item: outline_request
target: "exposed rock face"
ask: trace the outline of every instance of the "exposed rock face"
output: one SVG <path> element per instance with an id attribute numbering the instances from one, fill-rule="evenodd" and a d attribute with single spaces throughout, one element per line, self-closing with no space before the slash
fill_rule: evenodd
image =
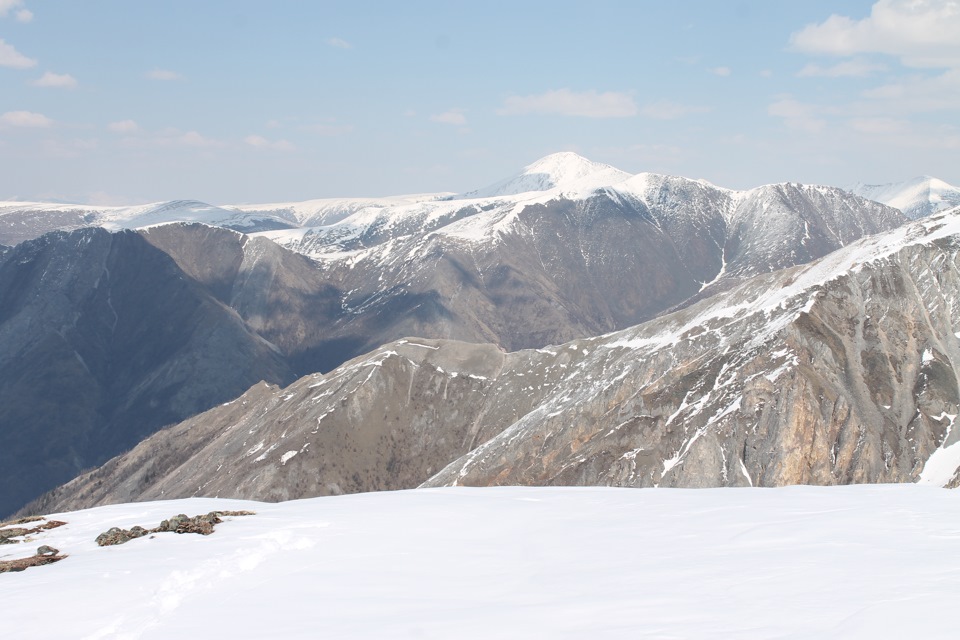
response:
<path id="1" fill-rule="evenodd" d="M 55 233 L 19 245 L 0 258 L 0 484 L 0 512 L 7 513 L 42 492 L 129 448 L 154 431 L 234 397 L 261 379 L 286 383 L 293 375 L 281 356 L 234 313 L 179 269 L 173 260 L 132 232 L 113 234 L 98 228 L 68 233 Z"/>
<path id="2" fill-rule="evenodd" d="M 154 435 L 129 453 L 55 491 L 32 508 L 38 511 L 82 507 L 111 502 L 197 495 L 276 500 L 351 491 L 459 484 L 594 484 L 624 486 L 727 486 L 915 481 L 955 486 L 960 452 L 953 424 L 960 410 L 957 374 L 960 358 L 960 211 L 936 216 L 854 244 L 815 263 L 756 277 L 725 293 L 628 330 L 544 349 L 504 354 L 492 346 L 421 340 L 395 342 L 324 375 L 309 376 L 283 390 L 259 384 L 238 400 Z"/>
<path id="3" fill-rule="evenodd" d="M 458 198 L 414 197 L 220 208 L 189 200 L 122 208 L 0 203 L 0 230 L 41 229 L 22 220 L 33 212 L 48 225 L 100 224 L 111 228 L 148 225 L 143 237 L 174 258 L 178 265 L 280 350 L 299 375 L 328 369 L 386 343 L 409 335 L 495 343 L 511 350 L 554 344 L 631 326 L 734 285 L 739 279 L 816 259 L 862 236 L 894 228 L 906 219 L 897 211 L 832 188 L 783 184 L 736 192 L 698 181 L 646 173 L 633 176 L 568 152 L 548 156 L 501 183 Z M 322 226 L 269 232 L 255 239 L 195 225 L 155 225 L 175 220 L 194 221 L 243 230 L 317 224 Z M 318 262 L 280 250 L 267 237 Z"/>
<path id="4" fill-rule="evenodd" d="M 507 423 L 533 407 L 507 404 L 486 407 L 479 402 L 502 376 L 506 355 L 494 346 L 413 339 L 392 344 L 366 357 L 350 361 L 330 374 L 307 376 L 283 390 L 260 383 L 238 399 L 162 432 L 93 473 L 102 481 L 86 482 L 86 475 L 56 492 L 42 503 L 52 506 L 77 489 L 85 502 L 113 501 L 123 494 L 127 500 L 169 497 L 193 483 L 192 494 L 200 487 L 211 495 L 256 494 L 275 500 L 378 489 L 397 489 L 415 486 L 476 445 L 481 413 L 492 416 L 496 424 Z"/>
<path id="5" fill-rule="evenodd" d="M 408 335 L 500 344 L 507 350 L 538 347 L 629 327 L 728 287 L 744 278 L 812 260 L 866 235 L 896 227 L 905 220 L 897 211 L 831 188 L 775 184 L 740 194 L 682 178 L 642 174 L 628 180 L 616 190 L 601 189 L 580 197 L 556 194 L 531 201 L 434 201 L 379 211 L 361 227 L 349 218 L 288 245 L 292 248 L 318 257 L 318 262 L 280 248 L 263 237 L 250 238 L 227 231 L 194 225 L 167 225 L 143 231 L 144 238 L 173 257 L 180 267 L 239 313 L 254 330 L 281 349 L 299 374 L 326 370 L 388 342 Z"/>
<path id="6" fill-rule="evenodd" d="M 147 241 L 170 256 L 184 272 L 202 285 L 221 302 L 235 310 L 250 328 L 279 349 L 290 366 L 299 374 L 330 370 L 355 354 L 329 347 L 332 328 L 352 318 L 342 307 L 343 292 L 330 283 L 330 274 L 309 258 L 285 249 L 264 238 L 253 238 L 233 231 L 201 225 L 186 225 L 167 225 L 139 231 Z"/>

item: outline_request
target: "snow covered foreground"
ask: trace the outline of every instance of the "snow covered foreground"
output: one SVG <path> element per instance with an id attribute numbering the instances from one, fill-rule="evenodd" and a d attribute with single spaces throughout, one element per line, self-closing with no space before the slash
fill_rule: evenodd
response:
<path id="1" fill-rule="evenodd" d="M 37 535 L 32 543 L 0 547 L 0 560 L 29 554 L 42 543 L 70 556 L 58 563 L 0 575 L 0 608 L 5 629 L 22 638 L 164 638 L 177 637 L 248 638 L 644 638 L 956 637 L 955 603 L 960 593 L 960 492 L 909 485 L 763 489 L 460 488 L 365 494 L 268 504 L 234 500 L 196 499 L 111 506 L 55 516 L 69 525 Z M 229 518 L 210 536 L 161 533 L 113 547 L 96 547 L 94 536 L 110 527 L 153 526 L 178 512 L 194 515 L 216 509 L 252 509 L 257 515 Z"/>

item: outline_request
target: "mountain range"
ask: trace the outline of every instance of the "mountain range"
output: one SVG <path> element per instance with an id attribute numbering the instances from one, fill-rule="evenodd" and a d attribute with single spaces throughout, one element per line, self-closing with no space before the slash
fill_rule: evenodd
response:
<path id="1" fill-rule="evenodd" d="M 918 481 L 940 486 L 957 484 L 960 452 L 953 426 L 960 404 L 958 388 L 960 293 L 960 212 L 955 209 L 857 242 L 812 263 L 757 276 L 727 291 L 636 327 L 558 346 L 505 354 L 494 346 L 407 338 L 384 346 L 325 375 L 314 374 L 284 388 L 259 384 L 238 399 L 150 437 L 130 452 L 51 493 L 33 510 L 61 510 L 113 501 L 213 495 L 266 500 L 420 486 L 522 484 L 704 487 Z"/>
<path id="2" fill-rule="evenodd" d="M 911 426 L 914 453 L 903 452 L 899 413 L 877 434 L 814 472 L 782 459 L 783 449 L 833 423 L 810 410 L 801 429 L 795 402 L 810 402 L 804 380 L 791 378 L 792 395 L 779 393 L 779 372 L 803 346 L 818 364 L 828 352 L 806 344 L 821 330 L 806 307 L 813 294 L 795 287 L 805 264 L 846 251 L 867 235 L 906 229 L 902 212 L 838 189 L 785 183 L 736 192 L 696 180 L 650 174 L 631 175 L 571 154 L 554 154 L 493 185 L 469 193 L 205 209 L 193 203 L 180 221 L 175 207 L 95 214 L 92 223 L 139 231 L 73 230 L 23 241 L 0 255 L 0 298 L 5 301 L 0 327 L 0 393 L 5 399 L 0 434 L 9 444 L 0 482 L 21 478 L 22 489 L 3 498 L 2 513 L 137 444 L 126 456 L 42 499 L 43 507 L 198 493 L 273 499 L 435 483 L 554 483 L 683 486 L 913 479 L 946 434 L 943 417 Z M 874 385 L 876 363 L 841 379 L 817 379 L 850 406 L 856 375 Z M 9 243 L 27 215 L 9 208 L 0 211 L 0 227 Z M 739 411 L 749 395 L 767 418 L 762 432 Z M 913 358 L 892 350 L 895 339 L 883 332 L 875 361 Z M 882 405 L 857 403 L 849 424 L 869 423 Z M 848 364 L 853 348 L 842 340 L 827 351 Z M 889 331 L 926 340 L 932 339 L 911 324 Z M 748 313 L 753 298 L 778 300 L 761 313 Z M 143 279 L 120 286 L 113 273 L 139 273 Z M 911 410 L 899 380 L 896 412 Z M 839 334 L 832 308 L 817 316 Z M 22 452 L 39 442 L 51 446 L 31 459 Z M 897 256 L 919 245 L 890 240 Z M 716 436 L 718 412 L 733 439 Z M 181 316 L 184 295 L 198 311 Z M 910 300 L 912 319 L 928 302 Z M 28 470 L 39 465 L 53 470 L 39 478 Z M 883 276 L 899 281 L 918 278 L 912 273 Z M 894 467 L 887 458 L 893 441 L 898 442 Z M 116 349 L 120 329 L 133 338 Z M 187 419 L 145 441 L 159 427 Z M 938 332 L 936 353 L 949 355 Z M 157 335 L 178 337 L 175 345 L 157 340 Z M 700 395 L 719 385 L 734 391 Z M 21 346 L 43 342 L 38 354 Z M 81 419 L 65 423 L 79 405 Z"/>

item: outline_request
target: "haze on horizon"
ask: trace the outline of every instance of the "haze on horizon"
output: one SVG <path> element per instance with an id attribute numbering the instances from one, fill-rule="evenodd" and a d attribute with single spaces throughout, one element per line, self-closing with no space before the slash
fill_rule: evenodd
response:
<path id="1" fill-rule="evenodd" d="M 470 190 L 493 183 L 548 153 L 569 150 L 630 172 L 652 171 L 703 179 L 733 189 L 783 181 L 839 185 L 892 182 L 927 173 L 958 185 L 960 177 L 955 159 L 960 143 L 960 3 L 954 0 L 853 0 L 838 11 L 834 2 L 772 3 L 763 1 L 658 3 L 625 1 L 492 3 L 265 2 L 258 0 L 148 4 L 112 0 L 61 4 L 46 0 L 0 0 L 0 199 L 62 200 L 95 204 L 127 204 L 181 198 L 217 203 L 288 201 L 325 197 Z"/>

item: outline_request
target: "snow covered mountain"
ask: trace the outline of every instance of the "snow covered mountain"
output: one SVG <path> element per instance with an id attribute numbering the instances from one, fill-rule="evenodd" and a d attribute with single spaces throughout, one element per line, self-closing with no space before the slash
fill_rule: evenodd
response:
<path id="1" fill-rule="evenodd" d="M 911 219 L 917 219 L 935 212 L 960 205 L 960 189 L 938 179 L 928 176 L 922 176 L 904 182 L 878 185 L 858 184 L 848 189 L 854 194 L 889 205 L 898 209 Z"/>
<path id="2" fill-rule="evenodd" d="M 285 203 L 263 204 L 224 205 L 225 209 L 241 212 L 247 216 L 270 218 L 277 218 L 293 222 L 297 228 L 307 228 L 335 224 L 352 215 L 362 212 L 378 211 L 395 207 L 447 198 L 453 195 L 449 193 L 430 193 L 377 198 L 334 198 Z"/>
<path id="3" fill-rule="evenodd" d="M 151 436 L 135 449 L 48 495 L 31 510 L 48 511 L 137 499 L 207 495 L 273 500 L 368 490 L 450 485 L 763 486 L 913 481 L 946 487 L 960 484 L 960 435 L 952 428 L 960 409 L 960 208 L 860 241 L 810 264 L 756 276 L 723 293 L 630 329 L 557 346 L 505 354 L 494 346 L 415 339 L 390 343 L 325 375 L 310 375 L 283 389 L 259 384 L 239 399 Z"/>
<path id="4" fill-rule="evenodd" d="M 581 191 L 591 187 L 598 188 L 620 182 L 631 176 L 627 173 L 608 165 L 591 161 L 571 152 L 559 152 L 547 156 L 527 166 L 516 175 L 484 188 L 469 192 L 457 197 L 461 199 L 473 199 L 515 195 L 529 192 L 559 189 L 563 191 Z"/>
<path id="5" fill-rule="evenodd" d="M 22 638 L 315 638 L 319 635 L 344 640 L 421 637 L 471 640 L 495 637 L 612 639 L 626 636 L 696 638 L 815 638 L 952 637 L 960 558 L 955 550 L 960 518 L 954 493 L 926 487 L 885 485 L 834 488 L 798 487 L 760 491 L 517 488 L 423 490 L 313 499 L 275 504 L 199 499 L 121 505 L 52 515 L 47 519 L 67 524 L 32 535 L 32 541 L 0 546 L 0 562 L 33 555 L 41 544 L 58 549 L 63 560 L 0 577 L 5 624 Z M 224 518 L 211 535 L 159 533 L 101 548 L 93 540 L 111 527 L 153 526 L 174 515 L 238 509 L 254 511 L 254 515 Z"/>
<path id="6" fill-rule="evenodd" d="M 0 242 L 16 244 L 55 230 L 65 231 L 94 226 L 102 227 L 109 230 L 136 229 L 172 223 L 201 223 L 248 233 L 269 230 L 310 227 L 335 223 L 352 214 L 366 210 L 382 210 L 390 207 L 447 197 L 452 194 L 418 194 L 385 198 L 346 198 L 324 199 L 287 203 L 215 206 L 194 200 L 182 200 L 123 207 L 104 207 L 58 203 L 0 202 Z"/>
<path id="7" fill-rule="evenodd" d="M 511 350 L 559 342 L 622 328 L 647 320 L 668 309 L 726 288 L 740 279 L 812 260 L 868 234 L 891 229 L 906 221 L 900 212 L 834 188 L 781 184 L 736 193 L 701 181 L 652 174 L 616 175 L 619 183 L 598 187 L 595 177 L 610 178 L 610 170 L 570 154 L 557 154 L 531 166 L 550 166 L 553 174 L 577 176 L 558 187 L 506 196 L 435 201 L 360 212 L 328 226 L 257 234 L 319 261 L 333 284 L 346 293 L 343 306 L 361 319 L 334 329 L 337 341 L 360 342 L 357 354 L 390 340 L 409 335 L 495 342 Z M 364 318 L 389 318 L 392 326 L 366 330 Z"/>

